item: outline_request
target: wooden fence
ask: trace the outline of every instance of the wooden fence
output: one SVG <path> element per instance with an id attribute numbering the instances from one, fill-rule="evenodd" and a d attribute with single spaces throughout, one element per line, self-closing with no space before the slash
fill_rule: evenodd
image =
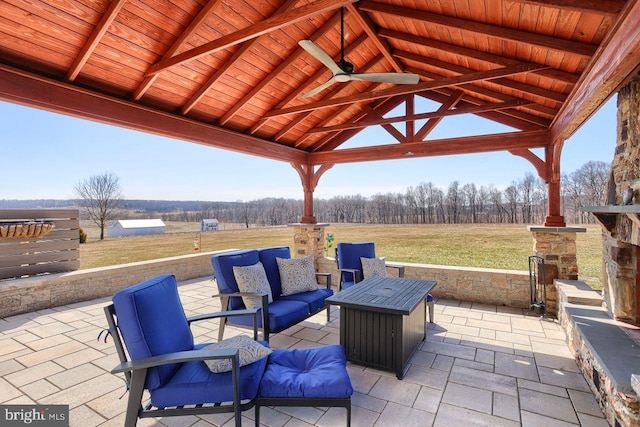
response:
<path id="1" fill-rule="evenodd" d="M 0 279 L 29 277 L 44 274 L 71 271 L 79 269 L 79 209 L 10 209 L 0 211 Z M 43 231 L 53 225 L 50 231 L 43 235 Z"/>

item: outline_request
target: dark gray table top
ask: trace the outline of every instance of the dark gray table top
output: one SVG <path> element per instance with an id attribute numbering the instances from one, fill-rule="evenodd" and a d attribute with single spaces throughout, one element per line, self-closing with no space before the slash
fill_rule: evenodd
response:
<path id="1" fill-rule="evenodd" d="M 369 309 L 373 311 L 393 313 L 407 315 L 423 300 L 437 283 L 433 281 L 416 279 L 389 277 L 370 277 L 349 288 L 326 299 L 327 304 L 353 308 Z"/>

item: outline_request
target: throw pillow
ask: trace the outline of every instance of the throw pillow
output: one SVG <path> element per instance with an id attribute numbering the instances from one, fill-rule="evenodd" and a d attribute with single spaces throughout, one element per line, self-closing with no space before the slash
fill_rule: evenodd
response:
<path id="1" fill-rule="evenodd" d="M 385 258 L 366 258 L 362 257 L 361 261 L 363 269 L 363 278 L 373 277 L 375 276 L 386 277 Z"/>
<path id="2" fill-rule="evenodd" d="M 239 335 L 204 347 L 203 350 L 228 349 L 233 349 L 237 348 L 239 351 L 239 363 L 240 367 L 250 364 L 267 356 L 273 351 L 246 335 Z M 232 370 L 232 363 L 230 359 L 210 359 L 204 361 L 210 370 L 215 373 L 227 372 Z"/>
<path id="3" fill-rule="evenodd" d="M 315 271 L 313 259 L 313 254 L 305 257 L 288 259 L 276 258 L 281 279 L 282 296 L 285 296 L 304 292 L 317 290 L 318 286 L 315 276 Z"/>
<path id="4" fill-rule="evenodd" d="M 237 266 L 233 266 L 234 277 L 235 277 L 240 292 L 257 293 L 263 294 L 268 293 L 268 303 L 273 302 L 273 299 L 270 286 L 263 266 L 261 262 L 254 265 L 241 267 Z M 242 299 L 247 309 L 261 309 L 261 300 L 259 297 L 243 296 Z"/>

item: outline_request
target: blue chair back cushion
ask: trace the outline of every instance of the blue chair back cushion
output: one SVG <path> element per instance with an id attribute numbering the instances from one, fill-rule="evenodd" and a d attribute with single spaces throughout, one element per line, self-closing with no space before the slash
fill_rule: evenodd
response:
<path id="1" fill-rule="evenodd" d="M 362 264 L 360 258 L 375 258 L 375 246 L 373 242 L 355 242 L 351 243 L 338 243 L 336 249 L 336 253 L 339 268 L 350 269 L 356 269 L 360 271 L 362 276 Z M 354 283 L 354 278 L 352 273 L 343 272 L 341 277 L 343 284 L 343 290 Z"/>
<path id="2" fill-rule="evenodd" d="M 175 276 L 171 275 L 161 275 L 128 288 L 119 291 L 112 298 L 120 331 L 131 359 L 135 360 L 173 352 L 193 350 L 194 345 L 193 338 L 178 294 Z M 178 363 L 154 368 L 149 368 L 145 388 L 153 390 L 164 385 L 173 376 L 180 366 Z"/>
<path id="3" fill-rule="evenodd" d="M 276 349 L 270 354 L 268 364 L 260 385 L 260 395 L 264 397 L 296 398 L 349 398 L 353 393 L 353 388 L 346 367 L 346 358 L 344 350 L 339 344 L 315 348 L 303 349 Z"/>
<path id="4" fill-rule="evenodd" d="M 254 249 L 222 253 L 214 255 L 211 260 L 216 279 L 217 286 L 221 294 L 226 294 L 240 292 L 233 271 L 233 266 L 248 266 L 257 264 L 260 261 L 258 251 Z M 230 297 L 229 310 L 245 309 L 245 307 L 240 297 Z"/>
<path id="5" fill-rule="evenodd" d="M 271 287 L 273 298 L 280 298 L 282 292 L 281 285 L 281 279 L 277 263 L 276 258 L 290 259 L 291 256 L 289 247 L 285 246 L 280 246 L 278 247 L 273 247 L 258 249 L 259 254 L 259 258 L 263 265 L 269 282 Z"/>

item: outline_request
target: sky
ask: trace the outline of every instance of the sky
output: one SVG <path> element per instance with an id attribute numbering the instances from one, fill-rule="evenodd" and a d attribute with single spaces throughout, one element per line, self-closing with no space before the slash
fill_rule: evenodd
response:
<path id="1" fill-rule="evenodd" d="M 111 173 L 119 178 L 125 199 L 221 201 L 250 201 L 267 197 L 303 199 L 303 190 L 297 173 L 288 163 L 222 150 L 184 141 L 147 134 L 0 101 L 0 200 L 55 199 L 76 198 L 73 187 L 92 176 Z M 523 178 L 527 172 L 537 175 L 532 165 L 522 158 L 505 152 L 487 153 L 339 164 L 323 174 L 314 194 L 315 199 L 357 195 L 368 197 L 382 193 L 404 193 L 408 187 L 430 182 L 445 190 L 453 181 L 503 188 Z M 598 111 L 565 143 L 561 158 L 561 172 L 568 174 L 590 161 L 610 162 L 613 158 L 616 136 L 616 96 Z M 446 117 L 427 138 L 432 139 L 480 134 L 507 132 L 513 129 L 470 115 Z M 388 144 L 397 142 L 381 127 L 375 126 L 364 130 L 343 147 L 357 147 L 364 143 Z M 417 112 L 435 111 L 439 105 L 426 102 L 416 106 Z"/>

